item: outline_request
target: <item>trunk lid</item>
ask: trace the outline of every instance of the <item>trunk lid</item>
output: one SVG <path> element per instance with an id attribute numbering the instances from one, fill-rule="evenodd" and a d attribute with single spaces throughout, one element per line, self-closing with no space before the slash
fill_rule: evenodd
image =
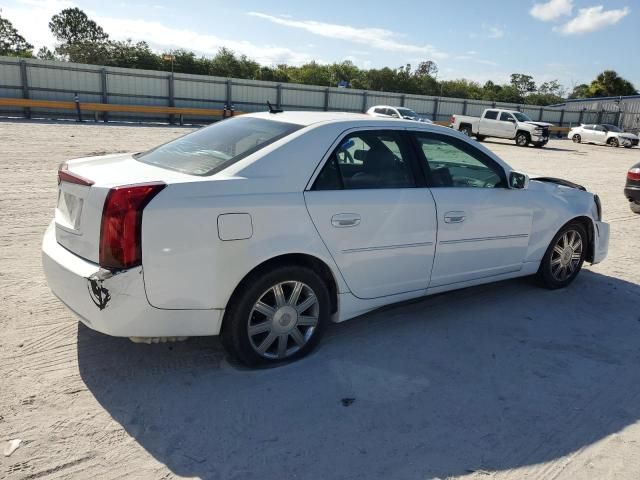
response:
<path id="1" fill-rule="evenodd" d="M 56 238 L 58 243 L 75 254 L 92 262 L 98 263 L 99 257 L 100 232 L 104 202 L 111 187 L 157 181 L 170 182 L 194 180 L 194 177 L 178 172 L 167 170 L 137 161 L 131 154 L 115 154 L 98 157 L 90 157 L 71 160 L 66 163 L 66 172 L 71 175 L 60 175 L 57 204 L 55 214 Z M 80 176 L 80 180 L 76 182 L 73 177 Z"/>

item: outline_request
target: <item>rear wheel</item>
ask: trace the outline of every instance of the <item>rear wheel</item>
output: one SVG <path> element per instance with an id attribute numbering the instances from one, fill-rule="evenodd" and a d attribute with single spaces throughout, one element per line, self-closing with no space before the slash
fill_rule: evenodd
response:
<path id="1" fill-rule="evenodd" d="M 640 203 L 638 202 L 633 201 L 631 202 L 630 203 L 630 207 L 633 213 L 640 214 Z"/>
<path id="2" fill-rule="evenodd" d="M 303 357 L 316 346 L 328 322 L 330 311 L 330 299 L 328 289 L 319 275 L 305 267 L 290 266 L 276 268 L 266 273 L 255 275 L 247 280 L 231 301 L 226 311 L 221 335 L 222 341 L 229 354 L 245 365 L 254 366 L 279 363 Z"/>
<path id="3" fill-rule="evenodd" d="M 579 134 L 575 134 L 574 136 L 573 134 L 572 141 L 575 143 L 581 143 L 581 136 Z"/>
<path id="4" fill-rule="evenodd" d="M 470 126 L 465 125 L 465 126 L 460 127 L 459 131 L 465 135 L 469 137 L 473 136 L 472 135 L 472 130 Z"/>
<path id="5" fill-rule="evenodd" d="M 614 137 L 613 137 L 609 139 L 607 143 L 612 147 L 620 147 L 618 139 Z"/>
<path id="6" fill-rule="evenodd" d="M 515 141 L 516 145 L 523 147 L 525 147 L 529 144 L 530 140 L 528 133 L 522 132 L 518 132 L 516 136 Z"/>
<path id="7" fill-rule="evenodd" d="M 538 271 L 538 277 L 543 285 L 550 289 L 556 289 L 565 287 L 571 283 L 581 270 L 586 254 L 588 243 L 588 239 L 586 231 L 582 224 L 578 223 L 570 223 L 562 228 L 555 236 L 549 246 L 543 258 Z"/>

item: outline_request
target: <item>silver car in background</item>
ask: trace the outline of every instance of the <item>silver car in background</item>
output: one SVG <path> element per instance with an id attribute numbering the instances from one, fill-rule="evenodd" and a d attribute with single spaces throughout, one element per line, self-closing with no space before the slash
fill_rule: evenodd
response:
<path id="1" fill-rule="evenodd" d="M 574 143 L 592 143 L 605 144 L 614 147 L 622 146 L 628 148 L 638 146 L 639 140 L 638 136 L 630 133 L 626 133 L 617 126 L 610 124 L 584 124 L 577 127 L 573 127 L 568 134 L 568 138 L 572 139 Z"/>
<path id="2" fill-rule="evenodd" d="M 373 116 L 379 117 L 394 118 L 417 121 L 425 123 L 433 123 L 431 120 L 421 116 L 411 109 L 404 107 L 377 105 L 369 108 L 366 113 Z"/>

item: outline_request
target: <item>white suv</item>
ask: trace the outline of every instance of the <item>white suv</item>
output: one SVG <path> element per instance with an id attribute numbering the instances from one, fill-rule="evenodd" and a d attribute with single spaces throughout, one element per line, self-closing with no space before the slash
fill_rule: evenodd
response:
<path id="1" fill-rule="evenodd" d="M 433 123 L 431 120 L 421 116 L 414 111 L 408 108 L 402 107 L 379 105 L 373 106 L 367 110 L 367 114 L 378 117 L 394 118 L 412 120 L 427 123 Z"/>

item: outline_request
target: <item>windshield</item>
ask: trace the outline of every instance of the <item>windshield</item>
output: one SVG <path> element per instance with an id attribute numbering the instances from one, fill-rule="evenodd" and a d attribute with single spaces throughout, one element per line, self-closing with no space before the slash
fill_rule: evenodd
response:
<path id="1" fill-rule="evenodd" d="M 608 124 L 603 124 L 602 126 L 609 131 L 619 133 L 623 132 L 622 131 L 621 129 L 614 125 Z"/>
<path id="2" fill-rule="evenodd" d="M 419 115 L 414 111 L 410 109 L 406 108 L 397 108 L 397 110 L 402 117 L 419 117 Z"/>
<path id="3" fill-rule="evenodd" d="M 512 112 L 513 115 L 518 121 L 523 122 L 527 122 L 532 121 L 528 116 L 520 112 Z"/>
<path id="4" fill-rule="evenodd" d="M 239 117 L 218 122 L 136 156 L 139 161 L 153 165 L 193 175 L 209 175 L 219 172 L 228 166 L 301 128 L 303 126 L 257 118 Z"/>

